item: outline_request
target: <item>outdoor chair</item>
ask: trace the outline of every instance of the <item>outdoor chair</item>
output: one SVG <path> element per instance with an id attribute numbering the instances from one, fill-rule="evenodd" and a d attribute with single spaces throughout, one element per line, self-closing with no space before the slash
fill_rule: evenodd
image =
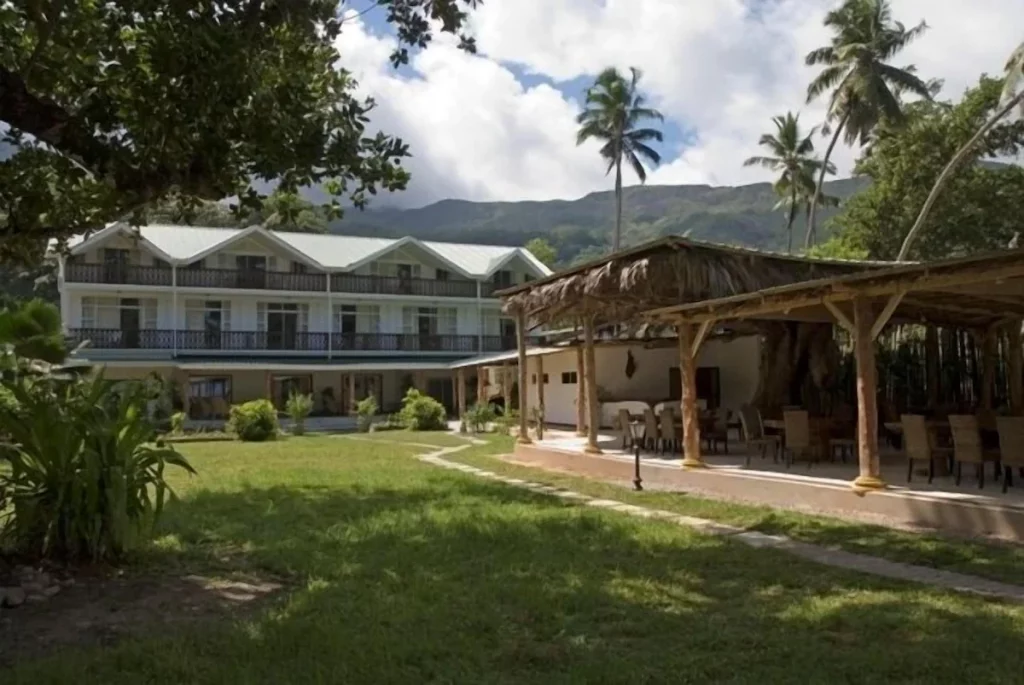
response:
<path id="1" fill-rule="evenodd" d="M 667 451 L 674 452 L 679 451 L 680 440 L 675 429 L 676 424 L 674 412 L 668 407 L 664 407 L 660 414 L 660 433 L 663 453 Z"/>
<path id="2" fill-rule="evenodd" d="M 819 460 L 821 447 L 811 431 L 809 413 L 805 410 L 788 410 L 783 413 L 786 439 L 785 444 L 786 468 L 790 467 L 794 460 L 801 459 L 808 461 L 808 468 L 815 461 Z"/>
<path id="3" fill-rule="evenodd" d="M 616 421 L 617 427 L 620 430 L 622 439 L 622 449 L 627 451 L 632 445 L 632 433 L 630 427 L 631 421 L 629 411 L 623 408 L 618 410 Z"/>
<path id="4" fill-rule="evenodd" d="M 751 405 L 742 405 L 739 415 L 746 446 L 746 466 L 750 465 L 752 453 L 755 449 L 760 452 L 762 459 L 766 458 L 769 447 L 772 451 L 773 461 L 777 462 L 780 445 L 780 436 L 769 436 L 765 434 L 759 411 Z"/>
<path id="5" fill-rule="evenodd" d="M 649 450 L 654 450 L 657 448 L 660 438 L 658 423 L 657 418 L 650 408 L 644 409 L 645 433 L 645 443 L 644 447 Z"/>
<path id="6" fill-rule="evenodd" d="M 726 410 L 711 411 L 708 419 L 701 422 L 701 440 L 707 444 L 709 452 L 717 452 L 717 445 L 721 444 L 725 452 L 728 453 L 728 430 L 727 423 L 728 419 Z"/>
<path id="7" fill-rule="evenodd" d="M 903 447 L 908 461 L 907 482 L 911 482 L 915 461 L 926 461 L 928 465 L 928 483 L 932 483 L 935 473 L 935 460 L 942 460 L 948 461 L 952 453 L 949 449 L 935 447 L 932 433 L 928 429 L 926 419 L 923 415 L 914 415 L 906 414 L 901 416 L 902 435 Z"/>
<path id="8" fill-rule="evenodd" d="M 1024 468 L 1024 417 L 1000 417 L 996 419 L 1000 445 L 1001 464 L 1003 468 L 1003 492 L 1005 493 L 1012 482 L 1014 467 Z"/>
<path id="9" fill-rule="evenodd" d="M 989 450 L 985 450 L 983 446 L 977 417 L 970 415 L 950 415 L 948 419 L 954 443 L 955 484 L 960 485 L 963 463 L 975 463 L 979 489 L 984 487 L 984 466 L 986 461 L 994 461 L 998 472 L 999 453 Z"/>

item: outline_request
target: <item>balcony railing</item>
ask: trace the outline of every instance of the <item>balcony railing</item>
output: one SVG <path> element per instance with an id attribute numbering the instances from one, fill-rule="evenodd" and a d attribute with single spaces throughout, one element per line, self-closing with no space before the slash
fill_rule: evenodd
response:
<path id="1" fill-rule="evenodd" d="M 448 281 L 425 279 L 349 274 L 333 274 L 331 278 L 331 291 L 338 293 L 406 295 L 444 297 L 457 297 L 476 298 L 477 290 L 475 281 Z"/>
<path id="2" fill-rule="evenodd" d="M 515 349 L 516 343 L 514 336 L 443 335 L 435 334 L 349 333 L 336 333 L 330 336 L 325 332 L 223 331 L 120 330 L 113 329 L 80 328 L 69 331 L 70 344 L 76 345 L 88 339 L 92 349 L 178 350 L 179 354 L 201 351 L 254 351 L 327 352 L 328 347 L 337 352 L 355 351 L 440 352 L 459 354 L 472 354 L 503 351 Z"/>
<path id="3" fill-rule="evenodd" d="M 177 269 L 177 286 L 189 288 L 263 290 L 307 292 L 326 292 L 328 275 L 324 273 L 297 273 L 236 269 L 184 268 Z M 477 282 L 462 280 L 439 280 L 336 273 L 331 275 L 331 291 L 335 293 L 372 294 L 475 298 L 477 294 Z M 112 264 L 69 263 L 65 270 L 65 281 L 79 283 L 172 286 L 172 269 L 164 266 L 139 266 Z M 483 295 L 488 297 L 494 288 L 491 283 L 482 283 Z"/>

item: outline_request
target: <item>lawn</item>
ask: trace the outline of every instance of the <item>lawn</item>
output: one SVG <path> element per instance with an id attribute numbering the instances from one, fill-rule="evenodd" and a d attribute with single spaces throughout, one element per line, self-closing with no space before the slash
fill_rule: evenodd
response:
<path id="1" fill-rule="evenodd" d="M 613 512 L 569 505 L 559 500 L 426 465 L 412 458 L 416 448 L 336 437 L 309 437 L 259 445 L 231 443 L 181 445 L 201 475 L 193 480 L 175 477 L 182 500 L 170 506 L 157 543 L 127 573 L 259 573 L 286 580 L 290 591 L 252 616 L 177 627 L 141 627 L 135 636 L 103 649 L 70 650 L 0 673 L 0 682 L 9 683 L 371 683 L 961 683 L 1001 683 L 1020 682 L 1020 667 L 1007 649 L 1024 638 L 1024 608 L 817 566 L 774 550 L 754 550 L 729 539 L 710 537 L 664 522 L 636 520 Z"/>

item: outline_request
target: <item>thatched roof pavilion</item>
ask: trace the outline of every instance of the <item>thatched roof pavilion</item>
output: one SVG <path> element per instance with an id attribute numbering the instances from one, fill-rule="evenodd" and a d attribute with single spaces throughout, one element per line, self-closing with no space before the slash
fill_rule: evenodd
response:
<path id="1" fill-rule="evenodd" d="M 742 294 L 805 281 L 846 275 L 890 264 L 878 262 L 815 259 L 698 241 L 676 236 L 669 236 L 558 272 L 545 278 L 500 291 L 506 312 L 513 314 L 522 312 L 533 326 L 568 319 L 597 317 L 598 323 L 626 322 L 645 310 Z"/>

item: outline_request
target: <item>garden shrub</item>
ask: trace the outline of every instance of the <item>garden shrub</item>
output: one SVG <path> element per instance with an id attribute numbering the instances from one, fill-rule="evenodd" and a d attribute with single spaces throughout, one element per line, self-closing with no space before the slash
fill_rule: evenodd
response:
<path id="1" fill-rule="evenodd" d="M 174 466 L 195 473 L 187 461 L 171 447 L 159 444 L 156 429 L 146 416 L 146 390 L 140 382 L 114 391 L 112 383 L 96 376 L 76 379 L 51 377 L 21 378 L 4 382 L 18 404 L 16 409 L 0 404 L 0 431 L 8 436 L 1 457 L 9 464 L 9 472 L 0 475 L 0 491 L 7 500 L 6 511 L 0 508 L 0 541 L 16 553 L 31 558 L 115 560 L 150 535 L 168 497 L 174 496 L 164 478 L 165 467 Z"/>
<path id="2" fill-rule="evenodd" d="M 504 412 L 495 418 L 495 423 L 499 434 L 504 435 L 510 435 L 513 427 L 517 425 L 519 421 L 519 411 L 515 409 L 508 409 Z"/>
<path id="3" fill-rule="evenodd" d="M 432 397 L 423 394 L 414 388 L 410 388 L 403 399 L 400 415 L 405 428 L 416 431 L 447 430 L 447 415 L 444 406 Z"/>
<path id="4" fill-rule="evenodd" d="M 170 423 L 171 433 L 175 435 L 182 435 L 184 432 L 184 425 L 186 417 L 185 413 L 180 411 L 173 414 L 170 418 Z"/>
<path id="5" fill-rule="evenodd" d="M 386 417 L 384 421 L 372 424 L 369 431 L 374 432 L 404 430 L 406 427 L 404 422 L 401 416 L 397 414 L 391 414 Z"/>
<path id="6" fill-rule="evenodd" d="M 495 408 L 490 404 L 481 404 L 477 403 L 468 409 L 463 419 L 471 430 L 475 433 L 481 433 L 486 431 L 489 424 L 494 423 L 496 416 Z"/>
<path id="7" fill-rule="evenodd" d="M 357 413 L 357 426 L 359 431 L 364 432 L 369 432 L 372 424 L 373 419 L 379 409 L 375 396 L 371 395 L 357 403 L 356 411 Z"/>
<path id="8" fill-rule="evenodd" d="M 289 397 L 286 403 L 286 410 L 293 423 L 292 434 L 302 436 L 305 432 L 305 420 L 311 413 L 313 406 L 313 400 L 312 395 L 293 392 Z"/>
<path id="9" fill-rule="evenodd" d="M 277 436 L 279 427 L 276 409 L 270 401 L 265 399 L 260 399 L 232 406 L 230 412 L 229 429 L 236 434 L 239 440 L 258 442 L 273 439 Z"/>

